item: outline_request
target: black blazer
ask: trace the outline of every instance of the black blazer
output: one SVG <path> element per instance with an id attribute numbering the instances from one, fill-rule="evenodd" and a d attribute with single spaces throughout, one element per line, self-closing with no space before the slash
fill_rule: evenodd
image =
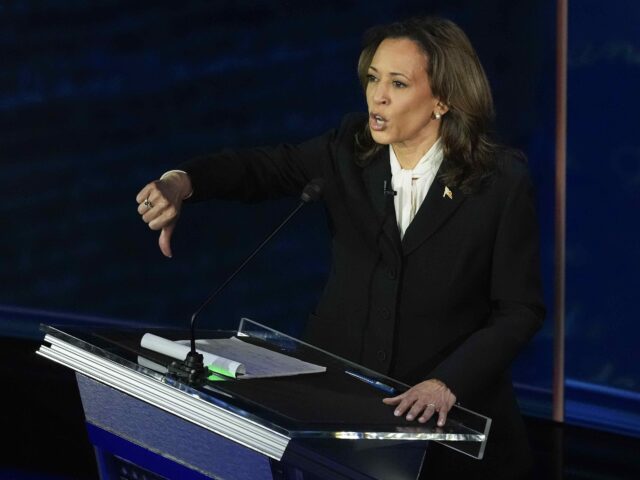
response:
<path id="1" fill-rule="evenodd" d="M 301 144 L 225 152 L 192 160 L 179 167 L 190 175 L 194 190 L 191 202 L 215 197 L 253 201 L 298 194 L 308 181 L 321 176 L 326 182 L 324 198 L 332 237 L 332 265 L 323 295 L 307 327 L 307 341 L 412 385 L 428 378 L 439 378 L 454 392 L 460 404 L 494 419 L 484 462 L 469 461 L 470 469 L 491 468 L 493 462 L 506 472 L 527 463 L 528 446 L 511 386 L 509 364 L 542 324 L 544 313 L 539 269 L 538 234 L 531 183 L 524 163 L 506 155 L 496 159 L 498 168 L 491 182 L 479 192 L 469 196 L 450 186 L 451 197 L 444 194 L 445 186 L 437 178 L 401 241 L 396 223 L 392 197 L 383 193 L 383 182 L 391 178 L 388 148 L 384 148 L 364 169 L 355 164 L 354 136 L 367 120 L 364 114 L 347 115 L 339 128 Z M 456 464 L 466 463 L 456 454 Z"/>

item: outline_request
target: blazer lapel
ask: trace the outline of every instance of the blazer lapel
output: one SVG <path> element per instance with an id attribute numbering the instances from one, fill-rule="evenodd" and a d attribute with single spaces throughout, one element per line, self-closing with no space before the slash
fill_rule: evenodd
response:
<path id="1" fill-rule="evenodd" d="M 369 199 L 378 219 L 378 223 L 381 224 L 386 214 L 386 208 L 388 196 L 384 194 L 384 183 L 386 180 L 389 189 L 391 189 L 391 172 L 388 151 L 384 149 L 380 152 L 372 160 L 362 171 L 362 180 Z"/>
<path id="2" fill-rule="evenodd" d="M 457 209 L 467 197 L 462 192 L 454 188 L 446 186 L 436 177 L 428 192 L 426 197 L 413 220 L 408 227 L 402 240 L 403 254 L 408 255 L 435 232 Z"/>
<path id="3" fill-rule="evenodd" d="M 391 174 L 388 149 L 383 149 L 363 168 L 357 166 L 351 157 L 339 163 L 345 188 L 345 195 L 347 199 L 347 207 L 353 219 L 364 234 L 368 242 L 375 249 L 379 248 L 378 241 L 379 234 L 382 228 L 389 235 L 395 247 L 399 250 L 401 249 L 400 239 L 397 229 L 393 205 L 393 198 L 384 194 L 384 182 L 388 181 L 388 188 L 391 189 Z"/>
<path id="4" fill-rule="evenodd" d="M 385 193 L 385 181 L 387 186 L 388 191 L 392 191 L 391 176 L 391 171 L 388 148 L 383 148 L 376 156 L 371 163 L 364 168 L 362 175 L 366 190 L 376 213 L 378 221 L 378 232 L 381 227 L 391 242 L 393 246 L 397 251 L 401 251 L 401 241 L 396 220 L 394 202 L 394 197 Z"/>
<path id="5" fill-rule="evenodd" d="M 379 228 L 380 220 L 368 191 L 372 186 L 372 184 L 365 186 L 363 171 L 364 169 L 358 166 L 353 159 L 353 155 L 349 152 L 345 152 L 344 158 L 338 160 L 337 164 L 341 174 L 346 202 L 347 209 L 354 222 L 363 233 L 367 242 L 371 245 L 373 249 L 376 249 L 376 239 Z M 373 181 L 371 178 L 366 181 L 369 182 Z"/>

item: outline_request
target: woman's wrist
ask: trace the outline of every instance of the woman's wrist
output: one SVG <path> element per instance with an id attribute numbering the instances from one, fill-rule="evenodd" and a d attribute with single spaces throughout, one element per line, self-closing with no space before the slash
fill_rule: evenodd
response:
<path id="1" fill-rule="evenodd" d="M 435 378 L 431 378 L 427 380 L 430 381 L 431 381 L 443 387 L 448 388 L 446 384 L 440 380 Z"/>
<path id="2" fill-rule="evenodd" d="M 176 182 L 181 193 L 182 201 L 192 196 L 193 192 L 191 181 L 189 176 L 186 171 L 180 170 L 171 170 L 164 173 L 160 178 L 161 181 L 167 181 Z"/>

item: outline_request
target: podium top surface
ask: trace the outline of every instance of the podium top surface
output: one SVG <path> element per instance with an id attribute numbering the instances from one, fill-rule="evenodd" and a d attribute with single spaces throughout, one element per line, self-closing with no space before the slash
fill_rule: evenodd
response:
<path id="1" fill-rule="evenodd" d="M 247 319 L 243 319 L 237 331 L 201 331 L 198 337 L 211 339 L 232 337 L 309 362 L 326 367 L 326 372 L 274 378 L 232 379 L 221 381 L 206 381 L 199 387 L 180 382 L 167 373 L 167 367 L 173 359 L 141 347 L 140 342 L 145 331 L 133 329 L 85 329 L 42 326 L 48 346 L 42 346 L 38 353 L 122 391 L 138 397 L 168 411 L 187 409 L 194 418 L 201 412 L 224 417 L 226 421 L 243 423 L 261 428 L 287 439 L 298 437 L 318 438 L 402 440 L 433 440 L 445 443 L 471 456 L 482 457 L 491 421 L 483 416 L 457 406 L 453 408 L 444 427 L 437 427 L 434 417 L 424 424 L 393 416 L 393 407 L 383 404 L 382 399 L 392 395 L 361 379 L 357 375 L 393 388 L 397 394 L 408 389 L 407 385 Z M 173 340 L 186 339 L 186 333 L 164 330 L 150 332 Z"/>

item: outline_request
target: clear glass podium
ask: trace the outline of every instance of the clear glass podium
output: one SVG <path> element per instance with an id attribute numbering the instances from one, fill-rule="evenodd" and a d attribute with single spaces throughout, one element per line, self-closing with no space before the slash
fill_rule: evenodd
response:
<path id="1" fill-rule="evenodd" d="M 198 387 L 179 382 L 168 373 L 169 358 L 139 346 L 144 330 L 94 329 L 90 331 L 73 328 L 42 326 L 45 338 L 37 354 L 75 370 L 90 438 L 95 447 L 101 478 L 127 478 L 123 471 L 133 472 L 137 468 L 149 478 L 219 478 L 258 479 L 263 478 L 330 479 L 417 478 L 430 440 L 438 442 L 471 457 L 482 459 L 491 424 L 490 419 L 457 405 L 450 411 L 445 427 L 436 427 L 435 418 L 424 424 L 394 417 L 390 408 L 381 401 L 390 395 L 369 382 L 373 381 L 400 393 L 409 386 L 248 319 L 242 319 L 236 331 L 199 331 L 199 338 L 235 338 L 325 367 L 327 372 L 284 377 L 207 381 Z M 185 339 L 185 332 L 162 331 L 151 332 L 174 340 Z"/>

